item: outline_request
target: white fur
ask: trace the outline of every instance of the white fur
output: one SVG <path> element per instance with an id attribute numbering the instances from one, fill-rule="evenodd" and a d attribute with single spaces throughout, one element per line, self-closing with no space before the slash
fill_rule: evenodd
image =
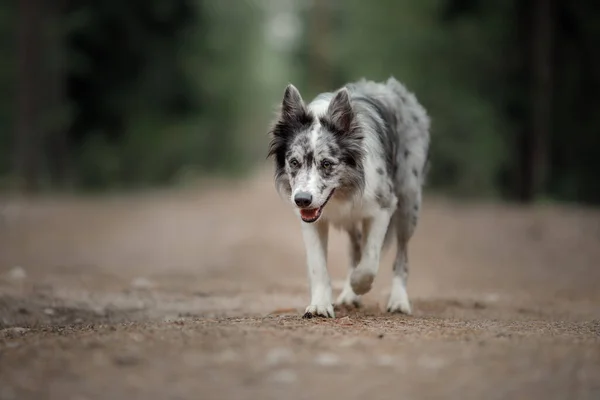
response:
<path id="1" fill-rule="evenodd" d="M 317 187 L 319 179 L 319 176 L 315 166 L 312 166 L 310 170 L 306 172 L 301 172 L 297 178 L 295 187 L 293 188 L 290 199 L 293 204 L 295 195 L 299 192 L 306 192 L 311 193 L 314 197 L 314 203 L 319 205 L 323 203 L 329 193 L 320 193 Z M 321 128 L 318 118 L 326 113 L 331 99 L 320 99 L 312 102 L 309 106 L 309 108 L 316 117 L 315 122 L 311 128 L 310 135 L 311 146 L 315 149 Z"/>
<path id="2" fill-rule="evenodd" d="M 358 302 L 360 295 L 369 291 L 379 268 L 381 252 L 385 235 L 392 216 L 396 209 L 397 198 L 393 195 L 392 206 L 388 209 L 381 209 L 375 198 L 376 183 L 379 177 L 375 168 L 382 163 L 375 155 L 382 154 L 381 146 L 376 137 L 369 135 L 363 140 L 367 156 L 364 162 L 365 188 L 361 198 L 342 201 L 333 198 L 325 208 L 318 224 L 301 223 L 306 248 L 311 291 L 311 303 L 304 312 L 324 316 L 333 316 L 330 281 L 326 264 L 327 236 L 329 224 L 342 228 L 348 228 L 358 221 L 365 221 L 365 243 L 361 261 L 349 274 L 344 289 L 336 303 L 341 304 L 350 304 Z M 317 180 L 318 174 L 315 168 L 311 168 L 309 177 L 303 179 L 308 185 L 299 184 L 294 192 L 307 189 L 312 194 L 317 192 L 311 183 Z M 318 100 L 308 106 L 317 116 L 327 109 L 328 101 Z M 311 140 L 314 147 L 320 128 L 316 127 L 311 130 Z"/>
<path id="3" fill-rule="evenodd" d="M 328 239 L 328 224 L 308 224 L 302 223 L 302 232 L 307 254 L 307 263 L 311 292 L 311 302 L 304 312 L 313 315 L 318 315 L 330 317 L 334 317 L 334 312 L 332 302 L 332 292 L 330 280 L 327 270 L 326 260 Z"/>
<path id="4" fill-rule="evenodd" d="M 370 95 L 388 102 L 403 98 L 403 104 L 395 112 L 400 125 L 395 128 L 398 133 L 399 149 L 397 157 L 404 157 L 398 164 L 396 176 L 391 177 L 382 171 L 385 161 L 386 151 L 376 131 L 376 126 L 381 126 L 384 121 L 374 120 L 379 116 L 370 115 L 370 119 L 357 114 L 358 122 L 366 133 L 362 142 L 365 156 L 363 160 L 364 187 L 359 196 L 338 198 L 334 195 L 323 209 L 320 219 L 314 223 L 301 223 L 307 258 L 307 265 L 311 291 L 310 305 L 306 309 L 306 314 L 328 317 L 334 317 L 330 279 L 327 269 L 327 239 L 330 225 L 350 232 L 358 225 L 362 227 L 362 238 L 360 259 L 356 259 L 350 267 L 344 287 L 336 301 L 337 305 L 350 305 L 359 303 L 361 295 L 370 290 L 379 268 L 381 254 L 388 227 L 392 222 L 397 230 L 397 252 L 387 311 L 411 314 L 411 308 L 406 288 L 408 272 L 407 244 L 413 233 L 421 205 L 421 188 L 424 182 L 424 171 L 429 144 L 429 118 L 414 96 L 392 77 L 384 86 L 362 80 L 361 86 Z M 319 173 L 315 165 L 299 173 L 291 190 L 291 202 L 300 190 L 313 194 L 313 205 L 323 205 L 329 193 L 319 189 Z M 310 145 L 316 149 L 321 128 L 318 117 L 326 115 L 333 93 L 326 93 L 318 97 L 306 107 L 316 117 L 309 133 Z M 382 188 L 387 188 L 392 181 L 395 189 L 385 191 L 385 204 L 382 205 Z M 300 215 L 299 209 L 295 207 L 296 215 Z"/>

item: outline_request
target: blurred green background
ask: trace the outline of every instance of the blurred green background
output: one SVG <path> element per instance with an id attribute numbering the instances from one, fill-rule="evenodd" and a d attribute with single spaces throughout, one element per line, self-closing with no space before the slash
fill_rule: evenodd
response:
<path id="1" fill-rule="evenodd" d="M 180 184 L 206 176 L 243 177 L 265 161 L 268 127 L 286 84 L 293 81 L 306 98 L 364 76 L 377 81 L 394 75 L 414 92 L 432 116 L 432 165 L 428 187 L 449 195 L 487 197 L 526 202 L 553 200 L 586 203 L 600 203 L 600 99 L 600 1 L 517 0 L 133 0 L 19 0 L 0 4 L 0 41 L 3 48 L 0 68 L 0 188 L 4 191 L 105 191 Z"/>

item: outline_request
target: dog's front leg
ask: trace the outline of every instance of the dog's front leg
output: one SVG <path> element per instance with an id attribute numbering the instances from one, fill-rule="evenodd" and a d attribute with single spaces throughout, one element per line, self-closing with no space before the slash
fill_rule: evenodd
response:
<path id="1" fill-rule="evenodd" d="M 374 216 L 364 221 L 364 225 L 363 233 L 365 242 L 360 263 L 354 270 L 350 278 L 352 290 L 358 295 L 364 294 L 370 291 L 373 282 L 379 268 L 380 258 L 383 243 L 394 209 L 380 209 Z"/>
<path id="2" fill-rule="evenodd" d="M 306 252 L 308 272 L 310 284 L 311 299 L 310 305 L 305 310 L 304 318 L 310 318 L 314 316 L 330 317 L 334 318 L 334 312 L 332 302 L 332 293 L 329 275 L 327 269 L 327 261 L 328 223 L 320 221 L 312 224 L 306 223 L 302 223 L 302 229 Z"/>

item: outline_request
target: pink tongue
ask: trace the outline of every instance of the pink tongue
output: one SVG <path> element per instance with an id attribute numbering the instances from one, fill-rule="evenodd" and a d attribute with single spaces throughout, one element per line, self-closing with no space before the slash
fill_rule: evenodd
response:
<path id="1" fill-rule="evenodd" d="M 311 219 L 315 218 L 318 212 L 318 208 L 314 208 L 316 209 L 304 209 L 300 210 L 301 216 L 305 219 Z"/>

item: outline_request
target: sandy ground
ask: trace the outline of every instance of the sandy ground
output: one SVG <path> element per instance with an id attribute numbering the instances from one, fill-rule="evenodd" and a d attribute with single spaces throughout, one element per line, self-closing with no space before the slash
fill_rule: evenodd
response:
<path id="1" fill-rule="evenodd" d="M 361 399 L 600 399 L 600 211 L 550 206 L 528 209 L 503 205 L 455 202 L 426 196 L 422 221 L 410 248 L 411 271 L 409 290 L 415 314 L 410 317 L 383 313 L 391 275 L 392 251 L 386 254 L 374 287 L 361 310 L 338 310 L 335 319 L 300 319 L 309 298 L 299 224 L 275 193 L 270 176 L 263 174 L 241 184 L 213 184 L 202 189 L 138 195 L 70 199 L 2 200 L 0 223 L 0 399 L 303 399 L 326 398 Z M 330 243 L 330 270 L 336 295 L 342 286 L 348 260 L 345 236 L 334 230 Z"/>

